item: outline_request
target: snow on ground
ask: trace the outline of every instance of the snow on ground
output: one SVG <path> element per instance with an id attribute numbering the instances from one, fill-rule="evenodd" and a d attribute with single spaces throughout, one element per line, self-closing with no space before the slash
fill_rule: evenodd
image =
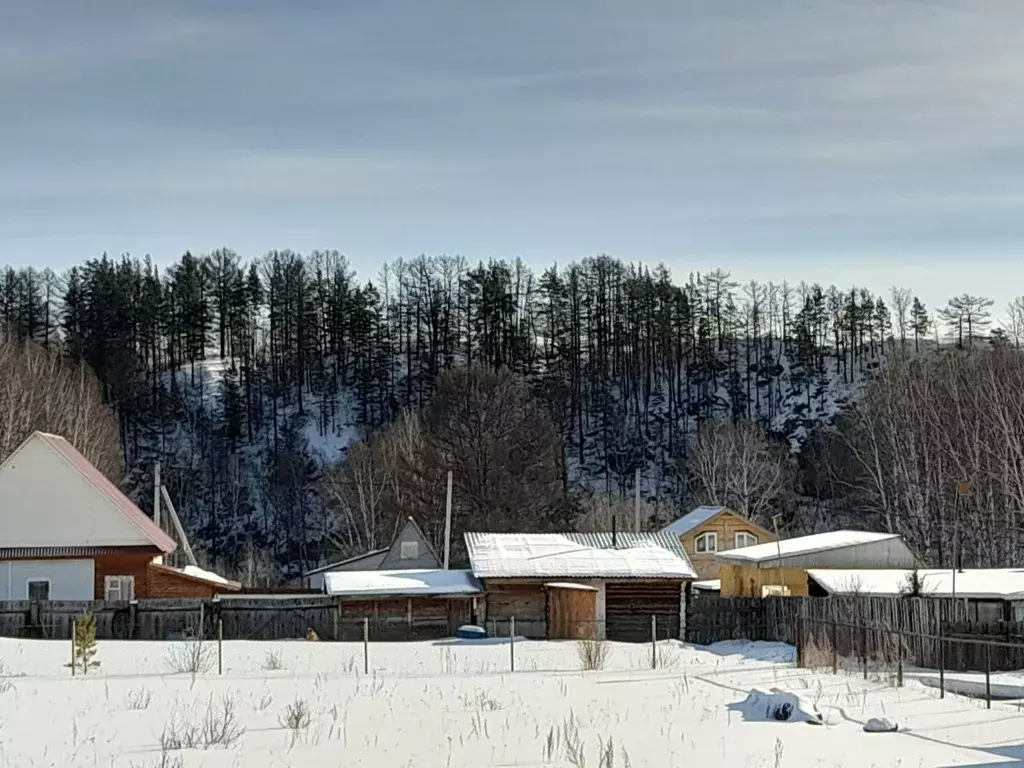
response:
<path id="1" fill-rule="evenodd" d="M 792 648 L 768 643 L 720 644 L 704 650 L 668 641 L 658 646 L 663 668 L 650 670 L 650 646 L 613 644 L 605 670 L 582 673 L 574 642 L 520 642 L 515 644 L 516 673 L 509 673 L 510 648 L 507 642 L 434 641 L 369 645 L 371 674 L 364 674 L 361 644 L 294 641 L 224 643 L 224 675 L 217 675 L 215 644 L 204 644 L 214 669 L 196 676 L 167 673 L 167 661 L 196 647 L 184 642 L 99 642 L 100 669 L 72 678 L 63 666 L 71 653 L 68 642 L 0 640 L 0 654 L 7 676 L 0 679 L 0 766 L 77 768 L 225 768 L 373 766 L 377 768 L 513 766 L 562 768 L 588 766 L 673 768 L 686 765 L 796 768 L 1024 765 L 1024 716 L 1014 703 L 995 703 L 989 712 L 980 701 L 950 695 L 941 701 L 936 691 L 912 681 L 897 690 L 887 680 L 815 673 L 792 666 Z M 820 709 L 826 724 L 749 721 L 735 707 L 753 690 L 791 689 Z M 228 747 L 170 749 L 161 757 L 161 738 L 217 732 L 225 701 L 243 732 Z M 867 734 L 861 726 L 876 715 L 899 722 L 899 733 Z M 309 707 L 309 722 L 296 730 L 288 727 L 288 708 L 299 700 Z M 611 745 L 612 762 L 599 758 Z"/>

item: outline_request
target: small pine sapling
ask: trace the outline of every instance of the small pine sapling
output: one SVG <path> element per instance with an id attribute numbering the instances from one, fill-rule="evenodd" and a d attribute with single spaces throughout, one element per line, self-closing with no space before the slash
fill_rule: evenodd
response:
<path id="1" fill-rule="evenodd" d="M 75 664 L 77 669 L 86 675 L 89 668 L 96 668 L 101 664 L 95 658 L 97 652 L 96 633 L 96 621 L 90 612 L 84 612 L 76 618 L 73 641 L 75 654 Z"/>

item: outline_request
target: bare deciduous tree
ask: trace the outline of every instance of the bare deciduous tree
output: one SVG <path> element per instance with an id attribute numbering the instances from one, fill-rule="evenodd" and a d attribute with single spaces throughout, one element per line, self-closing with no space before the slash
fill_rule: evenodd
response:
<path id="1" fill-rule="evenodd" d="M 750 519 L 763 520 L 778 500 L 786 487 L 787 466 L 783 451 L 772 443 L 757 424 L 746 420 L 735 423 L 723 422 L 710 422 L 700 428 L 694 440 L 694 449 L 685 466 L 692 481 L 693 490 L 700 502 L 723 505 Z"/>
<path id="2" fill-rule="evenodd" d="M 95 377 L 84 363 L 70 363 L 55 350 L 49 350 L 34 342 L 17 340 L 0 327 L 0 461 L 5 460 L 35 429 L 61 435 L 108 477 L 118 482 L 123 476 L 123 460 L 118 422 L 112 411 L 103 404 L 99 385 Z"/>

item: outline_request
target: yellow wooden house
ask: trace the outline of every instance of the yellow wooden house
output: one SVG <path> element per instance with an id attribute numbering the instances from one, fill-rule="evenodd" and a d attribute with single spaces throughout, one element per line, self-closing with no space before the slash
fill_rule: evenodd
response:
<path id="1" fill-rule="evenodd" d="M 662 532 L 672 533 L 678 537 L 697 573 L 699 579 L 705 581 L 719 579 L 719 562 L 716 555 L 721 551 L 757 545 L 776 541 L 776 536 L 770 531 L 723 506 L 700 506 L 663 528 Z"/>

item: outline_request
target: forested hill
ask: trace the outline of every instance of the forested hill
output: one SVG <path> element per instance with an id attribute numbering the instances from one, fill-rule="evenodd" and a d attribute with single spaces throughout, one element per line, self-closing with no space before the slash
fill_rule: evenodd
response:
<path id="1" fill-rule="evenodd" d="M 222 249 L 204 256 L 186 255 L 163 271 L 148 260 L 97 258 L 58 276 L 49 270 L 7 269 L 0 280 L 0 318 L 16 339 L 31 339 L 66 360 L 86 362 L 98 379 L 102 397 L 117 416 L 128 489 L 146 506 L 152 462 L 159 457 L 168 487 L 208 563 L 240 576 L 273 580 L 280 568 L 293 572 L 330 554 L 375 543 L 413 503 L 396 491 L 397 509 L 369 514 L 362 487 L 356 512 L 344 492 L 324 493 L 325 477 L 351 490 L 361 481 L 337 479 L 345 448 L 351 441 L 378 433 L 404 412 L 425 413 L 444 370 L 461 367 L 509 371 L 558 434 L 559 504 L 579 505 L 595 491 L 631 497 L 638 469 L 645 498 L 679 499 L 694 491 L 696 471 L 686 460 L 699 424 L 753 424 L 794 454 L 817 426 L 832 421 L 870 373 L 890 359 L 911 357 L 943 336 L 968 348 L 990 331 L 991 302 L 967 296 L 953 300 L 935 316 L 905 289 L 881 298 L 859 288 L 734 282 L 724 270 L 694 275 L 680 285 L 663 268 L 647 269 L 602 256 L 536 274 L 519 262 L 470 264 L 458 257 L 419 258 L 385 265 L 372 279 L 357 276 L 338 252 L 271 252 L 251 264 Z M 444 501 L 443 461 L 423 494 L 432 513 Z M 784 493 L 773 491 L 770 502 L 783 506 Z M 456 484 L 471 482 L 456 465 Z"/>

